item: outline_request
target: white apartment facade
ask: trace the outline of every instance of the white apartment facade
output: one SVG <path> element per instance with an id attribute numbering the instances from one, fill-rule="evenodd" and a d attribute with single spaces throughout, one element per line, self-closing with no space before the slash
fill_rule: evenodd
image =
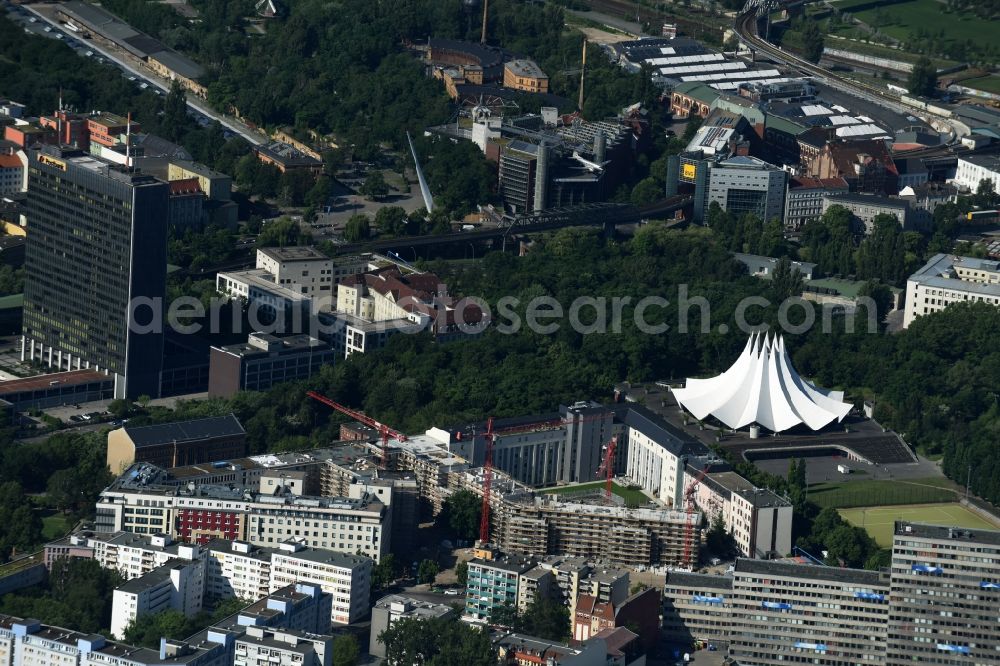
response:
<path id="1" fill-rule="evenodd" d="M 206 545 L 207 563 L 206 596 L 215 599 L 234 598 L 254 600 L 264 597 L 276 588 L 271 588 L 271 551 L 258 548 L 246 542 L 217 540 Z"/>
<path id="2" fill-rule="evenodd" d="M 359 498 L 271 497 L 261 495 L 248 506 L 246 538 L 252 544 L 274 548 L 287 541 L 296 541 L 306 546 L 346 553 L 366 555 L 378 563 L 389 551 L 391 528 L 391 507 L 369 495 Z"/>
<path id="3" fill-rule="evenodd" d="M 299 631 L 266 627 L 250 626 L 243 635 L 235 641 L 233 666 L 331 666 L 333 637 L 325 635 L 317 635 Z"/>
<path id="4" fill-rule="evenodd" d="M 992 181 L 995 192 L 1000 192 L 1000 156 L 994 155 L 969 155 L 958 157 L 954 184 L 965 190 L 976 192 L 982 180 Z"/>
<path id="5" fill-rule="evenodd" d="M 276 284 L 287 287 L 311 298 L 326 297 L 331 300 L 334 296 L 334 288 L 333 261 L 314 248 L 306 246 L 280 248 L 263 248 L 256 251 L 256 268 L 261 269 L 272 275 Z"/>
<path id="6" fill-rule="evenodd" d="M 293 583 L 302 582 L 318 586 L 332 597 L 331 623 L 346 625 L 361 619 L 369 610 L 371 579 L 373 561 L 370 557 L 312 549 L 306 550 L 291 544 L 283 544 L 279 552 L 273 553 L 270 586 L 272 591 Z"/>
<path id="7" fill-rule="evenodd" d="M 175 559 L 137 578 L 130 580 L 114 591 L 111 627 L 111 633 L 115 638 L 122 639 L 128 626 L 138 618 L 148 614 L 154 614 L 173 609 L 190 617 L 200 612 L 203 606 L 205 583 L 205 564 L 203 560 L 188 561 Z"/>
<path id="8" fill-rule="evenodd" d="M 907 279 L 903 326 L 908 327 L 918 317 L 940 311 L 952 304 L 964 302 L 982 302 L 1000 307 L 1000 261 L 940 254 L 933 257 L 919 270 Z"/>

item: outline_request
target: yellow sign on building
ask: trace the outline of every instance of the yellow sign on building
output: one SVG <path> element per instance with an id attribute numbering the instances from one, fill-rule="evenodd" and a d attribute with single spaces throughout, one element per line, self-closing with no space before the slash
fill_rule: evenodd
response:
<path id="1" fill-rule="evenodd" d="M 688 163 L 683 164 L 682 174 L 685 179 L 694 179 L 696 175 L 696 165 Z"/>
<path id="2" fill-rule="evenodd" d="M 38 154 L 38 162 L 51 166 L 58 168 L 63 171 L 66 171 L 67 168 L 66 163 L 61 160 L 53 158 L 43 154 Z"/>

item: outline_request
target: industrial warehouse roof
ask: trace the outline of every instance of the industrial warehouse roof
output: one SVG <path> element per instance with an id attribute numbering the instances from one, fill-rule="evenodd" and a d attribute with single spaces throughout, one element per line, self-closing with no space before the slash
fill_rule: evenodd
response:
<path id="1" fill-rule="evenodd" d="M 673 393 L 679 404 L 700 420 L 712 416 L 731 428 L 738 429 L 755 423 L 774 432 L 782 432 L 803 423 L 816 432 L 834 421 L 841 421 L 851 411 L 851 404 L 843 402 L 843 392 L 822 390 L 802 379 L 794 369 L 781 337 L 759 336 L 754 332 L 736 362 L 723 374 L 707 379 L 688 378 L 684 389 L 673 389 Z"/>
<path id="2" fill-rule="evenodd" d="M 212 417 L 182 422 L 136 427 L 125 426 L 124 429 L 136 447 L 154 446 L 172 442 L 194 441 L 220 437 L 245 435 L 245 431 L 235 416 L 231 414 L 226 416 Z"/>

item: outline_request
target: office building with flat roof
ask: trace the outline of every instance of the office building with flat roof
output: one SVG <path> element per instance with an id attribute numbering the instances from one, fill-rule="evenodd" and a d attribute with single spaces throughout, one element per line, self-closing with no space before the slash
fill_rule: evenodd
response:
<path id="1" fill-rule="evenodd" d="M 851 213 L 856 224 L 868 235 L 874 232 L 874 219 L 880 215 L 889 215 L 894 216 L 902 227 L 909 229 L 911 213 L 909 203 L 906 199 L 896 199 L 875 195 L 847 193 L 823 194 L 822 212 L 824 213 L 831 207 L 835 205 L 845 208 Z"/>
<path id="2" fill-rule="evenodd" d="M 279 383 L 305 379 L 318 372 L 325 365 L 332 365 L 341 354 L 328 344 L 306 334 L 281 336 L 265 333 L 250 333 L 247 342 L 211 348 L 209 371 L 209 395 L 229 398 L 239 391 L 264 391 Z"/>
<path id="3" fill-rule="evenodd" d="M 25 291 L 22 358 L 62 370 L 94 369 L 115 377 L 114 397 L 159 396 L 163 351 L 163 325 L 157 321 L 166 291 L 166 234 L 169 186 L 165 182 L 93 158 L 80 151 L 47 147 L 30 155 L 27 215 L 32 231 L 27 241 L 25 259 Z"/>
<path id="4" fill-rule="evenodd" d="M 333 275 L 333 260 L 310 245 L 278 248 L 262 248 L 257 250 L 256 268 L 265 270 L 274 276 L 277 284 L 289 286 L 312 298 L 327 297 L 331 302 L 325 309 L 332 309 L 332 300 L 335 295 Z"/>
<path id="5" fill-rule="evenodd" d="M 908 327 L 917 317 L 937 312 L 954 303 L 979 302 L 1000 306 L 1000 262 L 993 260 L 937 254 L 907 280 L 903 326 Z"/>
<path id="6" fill-rule="evenodd" d="M 705 211 L 714 202 L 718 203 L 722 209 L 736 217 L 746 214 L 752 214 L 765 221 L 783 218 L 787 173 L 781 169 L 756 158 L 745 156 L 736 156 L 713 164 L 709 172 L 707 188 L 703 195 L 705 199 Z"/>
<path id="7" fill-rule="evenodd" d="M 1000 658 L 1000 571 L 1000 531 L 979 530 L 896 521 L 894 526 L 887 652 L 884 663 L 890 666 L 918 663 L 943 665 L 996 664 Z"/>

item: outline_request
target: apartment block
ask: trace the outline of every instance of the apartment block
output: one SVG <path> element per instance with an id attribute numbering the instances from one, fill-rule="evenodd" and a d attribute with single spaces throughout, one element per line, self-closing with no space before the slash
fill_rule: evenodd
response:
<path id="1" fill-rule="evenodd" d="M 272 549 L 264 549 L 245 542 L 216 539 L 207 543 L 204 547 L 207 558 L 206 596 L 213 599 L 235 598 L 253 600 L 265 597 L 271 591 Z"/>
<path id="2" fill-rule="evenodd" d="M 890 215 L 895 217 L 901 226 L 908 229 L 911 224 L 911 213 L 909 202 L 903 199 L 895 199 L 874 195 L 845 193 L 847 194 L 827 194 L 823 196 L 823 204 L 822 209 L 824 213 L 832 206 L 836 205 L 847 209 L 851 214 L 856 224 L 869 236 L 874 230 L 874 219 L 880 215 Z"/>
<path id="3" fill-rule="evenodd" d="M 298 631 L 266 627 L 250 626 L 243 635 L 235 640 L 233 666 L 331 666 L 333 637 L 327 635 L 319 635 Z"/>
<path id="4" fill-rule="evenodd" d="M 627 429 L 627 477 L 668 507 L 684 509 L 684 467 L 687 459 L 696 456 L 703 456 L 710 453 L 706 447 L 644 407 L 631 405 L 624 418 Z"/>
<path id="5" fill-rule="evenodd" d="M 712 471 L 708 472 L 695 487 L 694 499 L 697 506 L 711 519 L 721 514 L 726 528 L 732 535 L 742 556 L 754 558 L 767 558 L 786 555 L 792 552 L 792 506 L 789 501 L 766 489 L 758 488 L 725 465 L 711 465 Z M 702 461 L 692 461 L 685 469 L 684 486 L 690 488 L 698 477 L 703 465 Z"/>
<path id="6" fill-rule="evenodd" d="M 384 658 L 386 653 L 386 646 L 378 637 L 395 622 L 402 619 L 416 619 L 420 620 L 437 619 L 447 619 L 453 617 L 456 613 L 454 608 L 445 604 L 437 604 L 408 597 L 404 595 L 389 595 L 377 600 L 372 609 L 369 653 L 376 657 Z"/>
<path id="7" fill-rule="evenodd" d="M 970 302 L 983 302 L 1000 306 L 1000 262 L 991 260 L 942 254 L 937 254 L 907 280 L 903 327 L 908 327 L 917 317 L 940 311 L 953 303 Z"/>
<path id="8" fill-rule="evenodd" d="M 730 606 L 732 625 L 729 656 L 743 666 L 779 666 L 790 663 L 819 663 L 837 666 L 886 663 L 886 631 L 889 613 L 889 577 L 878 572 L 774 561 L 739 559 L 735 565 Z"/>
<path id="9" fill-rule="evenodd" d="M 475 558 L 468 562 L 468 570 L 465 615 L 476 621 L 488 622 L 494 609 L 507 607 L 516 609 L 518 602 L 519 578 L 535 566 L 535 562 L 527 557 L 502 555 L 497 551 L 478 549 Z"/>
<path id="10" fill-rule="evenodd" d="M 958 157 L 954 183 L 964 190 L 975 193 L 983 180 L 992 182 L 995 192 L 1000 192 L 1000 155 L 970 155 Z"/>
<path id="11" fill-rule="evenodd" d="M 316 585 L 332 597 L 331 620 L 334 624 L 349 624 L 359 620 L 368 614 L 373 563 L 372 559 L 366 556 L 304 548 L 295 544 L 285 543 L 272 556 L 270 586 L 272 590 L 297 582 Z"/>
<path id="12" fill-rule="evenodd" d="M 128 581 L 114 591 L 111 630 L 112 635 L 120 639 L 129 625 L 142 616 L 173 610 L 190 617 L 202 610 L 205 585 L 205 564 L 203 560 L 188 560 L 174 559 L 148 573 Z"/>
<path id="13" fill-rule="evenodd" d="M 887 653 L 884 662 L 891 666 L 918 663 L 945 665 L 998 663 L 1000 651 L 1000 625 L 996 622 L 1000 614 L 1000 532 L 949 527 L 897 521 L 894 527 Z"/>
<path id="14" fill-rule="evenodd" d="M 668 640 L 679 643 L 691 643 L 695 641 L 710 643 L 729 640 L 733 621 L 730 614 L 733 577 L 672 571 L 666 574 L 663 591 L 663 632 Z"/>

